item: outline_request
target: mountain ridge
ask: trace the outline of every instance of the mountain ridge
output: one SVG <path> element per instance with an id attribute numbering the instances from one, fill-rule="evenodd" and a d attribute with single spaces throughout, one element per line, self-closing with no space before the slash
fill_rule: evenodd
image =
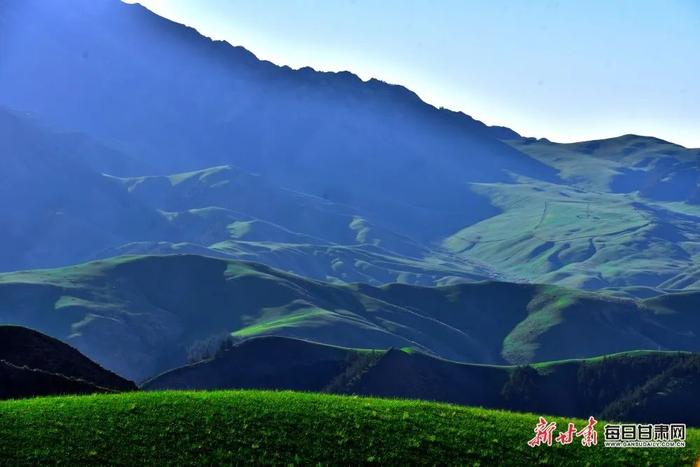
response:
<path id="1" fill-rule="evenodd" d="M 700 363 L 698 354 L 667 352 L 632 352 L 582 360 L 571 360 L 539 363 L 532 366 L 502 366 L 459 363 L 425 355 L 410 349 L 368 350 L 342 348 L 282 337 L 269 336 L 254 338 L 222 347 L 210 358 L 160 374 L 140 385 L 143 390 L 208 390 L 239 389 L 311 391 L 365 396 L 436 401 L 475 406 L 579 417 L 616 417 L 621 420 L 641 422 L 680 422 L 692 425 L 700 424 L 695 408 L 700 408 L 697 401 L 683 395 L 698 388 L 700 381 L 692 372 Z M 651 403 L 640 404 L 653 389 L 666 383 L 669 394 L 663 394 Z M 680 391 L 668 382 L 667 373 L 673 373 L 677 379 L 675 387 L 684 386 Z M 673 396 L 683 400 L 674 403 Z M 286 355 L 280 362 L 279 355 Z"/>
<path id="2" fill-rule="evenodd" d="M 234 259 L 254 260 L 323 281 L 436 285 L 485 279 L 552 284 L 584 290 L 608 290 L 621 296 L 658 295 L 676 289 L 700 289 L 700 233 L 700 171 L 697 152 L 654 139 L 633 136 L 571 144 L 521 138 L 500 126 L 491 128 L 467 115 L 430 106 L 408 89 L 374 80 L 363 81 L 349 72 L 317 72 L 307 67 L 296 71 L 258 60 L 253 53 L 204 37 L 195 30 L 118 1 L 7 0 L 0 5 L 0 18 L 5 26 L 0 33 L 0 106 L 27 111 L 34 117 L 22 123 L 32 137 L 14 133 L 12 120 L 0 116 L 0 133 L 8 135 L 1 148 L 13 160 L 4 189 L 3 215 L 12 221 L 12 231 L 0 233 L 1 271 L 65 266 L 120 253 L 194 252 Z M 68 140 L 50 129 L 58 126 L 74 135 Z"/>
<path id="3" fill-rule="evenodd" d="M 398 284 L 376 287 L 363 284 L 335 285 L 304 278 L 257 264 L 190 255 L 120 257 L 61 269 L 0 274 L 0 321 L 30 326 L 69 343 L 93 360 L 126 377 L 141 381 L 161 371 L 183 364 L 191 347 L 226 332 L 237 339 L 268 335 L 295 337 L 327 344 L 357 348 L 412 347 L 426 354 L 463 362 L 513 364 L 592 356 L 632 350 L 700 350 L 700 325 L 694 312 L 700 293 L 667 294 L 644 300 L 614 297 L 606 294 L 570 290 L 554 286 L 497 282 L 465 283 L 439 287 L 420 287 Z"/>

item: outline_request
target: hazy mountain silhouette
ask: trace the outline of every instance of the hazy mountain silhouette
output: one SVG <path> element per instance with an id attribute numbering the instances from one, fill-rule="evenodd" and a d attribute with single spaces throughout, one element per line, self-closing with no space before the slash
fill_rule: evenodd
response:
<path id="1" fill-rule="evenodd" d="M 431 285 L 483 278 L 556 284 L 583 289 L 610 289 L 621 295 L 651 296 L 675 289 L 695 289 L 700 283 L 697 224 L 700 220 L 699 153 L 655 138 L 627 135 L 606 140 L 567 144 L 524 138 L 504 127 L 489 127 L 464 114 L 430 106 L 408 89 L 374 80 L 364 82 L 351 73 L 321 73 L 308 68 L 295 70 L 259 60 L 245 49 L 205 38 L 194 30 L 155 15 L 143 7 L 112 0 L 4 0 L 0 6 L 0 105 L 10 110 L 0 115 L 1 146 L 11 168 L 3 173 L 2 214 L 12 227 L 0 235 L 0 271 L 58 266 L 124 253 L 193 253 L 257 261 L 322 280 L 379 284 L 393 282 Z"/>
<path id="2" fill-rule="evenodd" d="M 264 175 L 274 183 L 352 205 L 382 217 L 385 225 L 427 238 L 446 233 L 484 217 L 489 212 L 465 184 L 470 181 L 507 181 L 512 173 L 555 180 L 555 171 L 497 140 L 515 134 L 503 128 L 492 129 L 464 115 L 428 106 L 409 90 L 374 80 L 365 83 L 350 73 L 321 73 L 308 69 L 295 71 L 257 60 L 249 51 L 200 36 L 193 30 L 159 17 L 140 6 L 123 4 L 116 0 L 5 1 L 0 10 L 7 26 L 0 37 L 0 104 L 16 109 L 34 112 L 51 125 L 90 134 L 152 166 L 159 174 L 230 164 Z"/>

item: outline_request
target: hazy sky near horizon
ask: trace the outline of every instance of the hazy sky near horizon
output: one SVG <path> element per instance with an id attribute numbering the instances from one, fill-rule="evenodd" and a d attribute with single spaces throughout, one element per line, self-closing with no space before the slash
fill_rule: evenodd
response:
<path id="1" fill-rule="evenodd" d="M 658 136 L 689 147 L 700 147 L 700 0 L 526 0 L 264 0 L 138 0 L 143 5 L 169 19 L 194 27 L 205 35 L 245 47 L 260 58 L 295 68 L 307 66 L 326 71 L 350 70 L 366 80 L 372 77 L 406 86 L 430 104 L 464 112 L 491 125 L 506 125 L 525 135 L 565 142 L 603 138 L 629 133 Z"/>

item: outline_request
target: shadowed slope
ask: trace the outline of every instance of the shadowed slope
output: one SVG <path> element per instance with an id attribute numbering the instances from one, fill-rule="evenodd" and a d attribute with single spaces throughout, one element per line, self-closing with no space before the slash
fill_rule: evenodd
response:
<path id="1" fill-rule="evenodd" d="M 40 395 L 67 394 L 118 391 L 126 391 L 136 389 L 134 384 L 106 370 L 90 360 L 73 348 L 55 339 L 32 330 L 16 326 L 0 326 L 0 398 L 14 398 Z"/>
<path id="2" fill-rule="evenodd" d="M 164 373 L 145 383 L 142 388 L 147 390 L 184 389 L 210 390 L 215 389 L 287 389 L 438 401 L 477 406 L 581 417 L 593 416 L 645 422 L 669 421 L 700 425 L 700 403 L 689 396 L 700 389 L 700 381 L 697 376 L 698 354 L 662 352 L 633 352 L 597 358 L 544 363 L 529 367 L 495 366 L 464 364 L 432 357 L 409 349 L 381 351 L 340 348 L 280 337 L 264 337 L 245 341 L 229 348 L 222 348 L 212 358 Z M 669 394 L 654 391 L 664 386 Z M 663 406 L 669 411 L 665 416 L 662 412 Z"/>
<path id="3" fill-rule="evenodd" d="M 351 73 L 320 73 L 307 68 L 296 71 L 258 60 L 247 50 L 205 38 L 192 29 L 163 19 L 138 5 L 128 5 L 115 0 L 26 1 L 6 0 L 0 8 L 0 16 L 8 25 L 0 35 L 0 104 L 37 113 L 50 123 L 94 136 L 138 158 L 163 173 L 229 164 L 263 175 L 274 184 L 353 206 L 382 221 L 384 227 L 428 241 L 493 214 L 493 208 L 465 186 L 468 181 L 494 182 L 510 180 L 512 172 L 551 181 L 558 179 L 552 169 L 498 140 L 518 135 L 502 128 L 490 128 L 468 116 L 428 106 L 409 90 L 374 80 L 365 83 Z"/>

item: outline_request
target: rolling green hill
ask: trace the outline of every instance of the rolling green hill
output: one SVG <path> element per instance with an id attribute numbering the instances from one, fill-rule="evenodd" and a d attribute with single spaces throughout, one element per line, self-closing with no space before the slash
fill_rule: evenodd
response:
<path id="1" fill-rule="evenodd" d="M 349 465 L 369 464 L 480 465 L 547 463 L 557 465 L 691 465 L 700 455 L 700 432 L 689 429 L 686 448 L 668 449 L 612 449 L 603 447 L 600 429 L 598 446 L 584 448 L 577 441 L 570 445 L 532 448 L 527 445 L 538 419 L 536 415 L 513 413 L 422 402 L 361 398 L 286 392 L 235 392 L 165 392 L 35 399 L 0 403 L 0 437 L 0 458 L 12 465 L 33 465 L 46 462 L 74 465 L 88 462 L 96 464 L 232 464 L 236 463 L 302 465 L 318 464 Z M 563 428 L 569 420 L 547 417 Z M 585 421 L 575 420 L 577 427 L 585 426 Z"/>
<path id="2" fill-rule="evenodd" d="M 697 307 L 699 293 L 671 294 L 647 300 L 632 300 L 547 286 L 489 282 L 429 288 L 396 284 L 382 287 L 363 285 L 336 285 L 310 280 L 260 265 L 198 256 L 184 255 L 122 257 L 60 269 L 0 274 L 0 318 L 2 322 L 29 326 L 70 343 L 90 358 L 121 375 L 139 381 L 184 363 L 189 347 L 218 334 L 229 333 L 238 338 L 267 335 L 294 337 L 344 347 L 381 349 L 411 347 L 431 355 L 457 361 L 498 364 L 512 364 L 587 357 L 632 350 L 700 350 Z"/>

